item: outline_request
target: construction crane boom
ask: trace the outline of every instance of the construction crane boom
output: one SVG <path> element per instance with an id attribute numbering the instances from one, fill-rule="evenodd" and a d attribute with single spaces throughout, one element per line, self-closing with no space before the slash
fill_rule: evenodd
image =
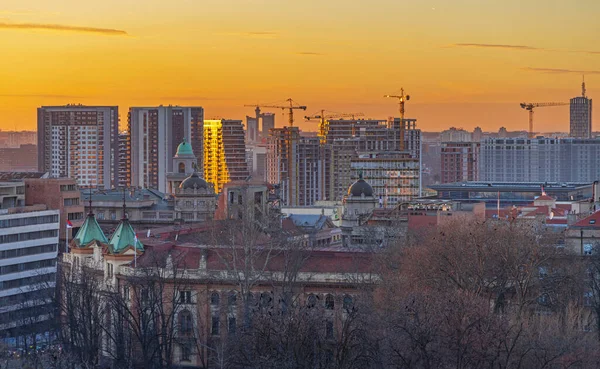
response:
<path id="1" fill-rule="evenodd" d="M 547 107 L 560 106 L 569 105 L 569 103 L 563 102 L 547 102 L 545 103 L 520 103 L 520 107 L 528 111 L 529 113 L 529 138 L 533 138 L 534 137 L 533 126 L 533 118 L 534 108 L 543 107 Z"/>
<path id="2" fill-rule="evenodd" d="M 294 101 L 290 98 L 285 101 L 289 103 L 289 106 L 281 105 L 258 105 L 260 104 L 252 105 L 243 105 L 246 107 L 254 107 L 257 115 L 257 119 L 260 115 L 260 108 L 275 108 L 284 110 L 287 109 L 289 110 L 289 126 L 293 128 L 293 121 L 294 123 L 293 114 L 294 109 L 306 110 L 308 108 L 305 106 L 299 105 Z"/>
<path id="3" fill-rule="evenodd" d="M 319 111 L 321 112 L 310 116 L 304 116 L 305 120 L 309 121 L 312 119 L 320 119 L 319 126 L 319 132 L 318 134 L 321 139 L 321 143 L 324 143 L 327 132 L 328 127 L 327 120 L 334 118 L 346 118 L 346 117 L 354 119 L 357 117 L 364 116 L 364 113 L 345 113 L 329 112 L 323 109 Z"/>
<path id="4" fill-rule="evenodd" d="M 398 99 L 399 103 L 400 123 L 400 127 L 399 147 L 400 151 L 404 151 L 404 143 L 405 129 L 404 125 L 405 101 L 410 100 L 410 96 L 404 94 L 404 90 L 402 87 L 400 95 L 384 95 L 385 98 L 394 98 Z"/>

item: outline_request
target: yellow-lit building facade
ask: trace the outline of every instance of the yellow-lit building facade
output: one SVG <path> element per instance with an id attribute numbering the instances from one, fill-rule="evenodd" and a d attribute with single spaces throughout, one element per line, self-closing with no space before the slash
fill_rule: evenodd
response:
<path id="1" fill-rule="evenodd" d="M 231 181 L 242 180 L 246 179 L 249 175 L 248 167 L 246 161 L 245 137 L 244 128 L 241 120 L 226 120 L 204 120 L 204 179 L 213 185 L 217 194 L 221 192 L 225 184 Z"/>

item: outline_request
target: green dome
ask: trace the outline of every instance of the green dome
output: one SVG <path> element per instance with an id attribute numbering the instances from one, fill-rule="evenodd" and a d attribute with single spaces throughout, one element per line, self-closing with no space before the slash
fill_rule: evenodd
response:
<path id="1" fill-rule="evenodd" d="M 184 156 L 194 155 L 191 145 L 187 142 L 185 138 L 184 139 L 179 145 L 178 144 L 176 155 L 177 157 Z"/>

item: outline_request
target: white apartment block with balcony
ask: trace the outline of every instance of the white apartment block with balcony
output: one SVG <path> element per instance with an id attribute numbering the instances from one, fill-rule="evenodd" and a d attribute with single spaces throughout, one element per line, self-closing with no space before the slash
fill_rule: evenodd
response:
<path id="1" fill-rule="evenodd" d="M 59 244 L 59 210 L 39 210 L 40 206 L 5 209 L 0 209 L 0 337 L 11 337 L 22 334 L 28 329 L 43 323 L 52 317 L 52 312 L 54 308 L 52 304 L 56 279 L 56 263 Z"/>

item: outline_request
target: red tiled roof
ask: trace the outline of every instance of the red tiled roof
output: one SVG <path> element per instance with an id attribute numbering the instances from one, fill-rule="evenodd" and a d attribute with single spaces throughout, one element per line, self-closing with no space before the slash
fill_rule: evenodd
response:
<path id="1" fill-rule="evenodd" d="M 542 200 L 543 201 L 555 201 L 556 199 L 549 196 L 545 194 L 543 194 L 535 199 L 534 201 Z"/>
<path id="2" fill-rule="evenodd" d="M 585 227 L 600 228 L 600 211 L 598 211 L 585 218 L 580 220 L 574 224 L 573 225 L 573 226 L 578 227 Z"/>

